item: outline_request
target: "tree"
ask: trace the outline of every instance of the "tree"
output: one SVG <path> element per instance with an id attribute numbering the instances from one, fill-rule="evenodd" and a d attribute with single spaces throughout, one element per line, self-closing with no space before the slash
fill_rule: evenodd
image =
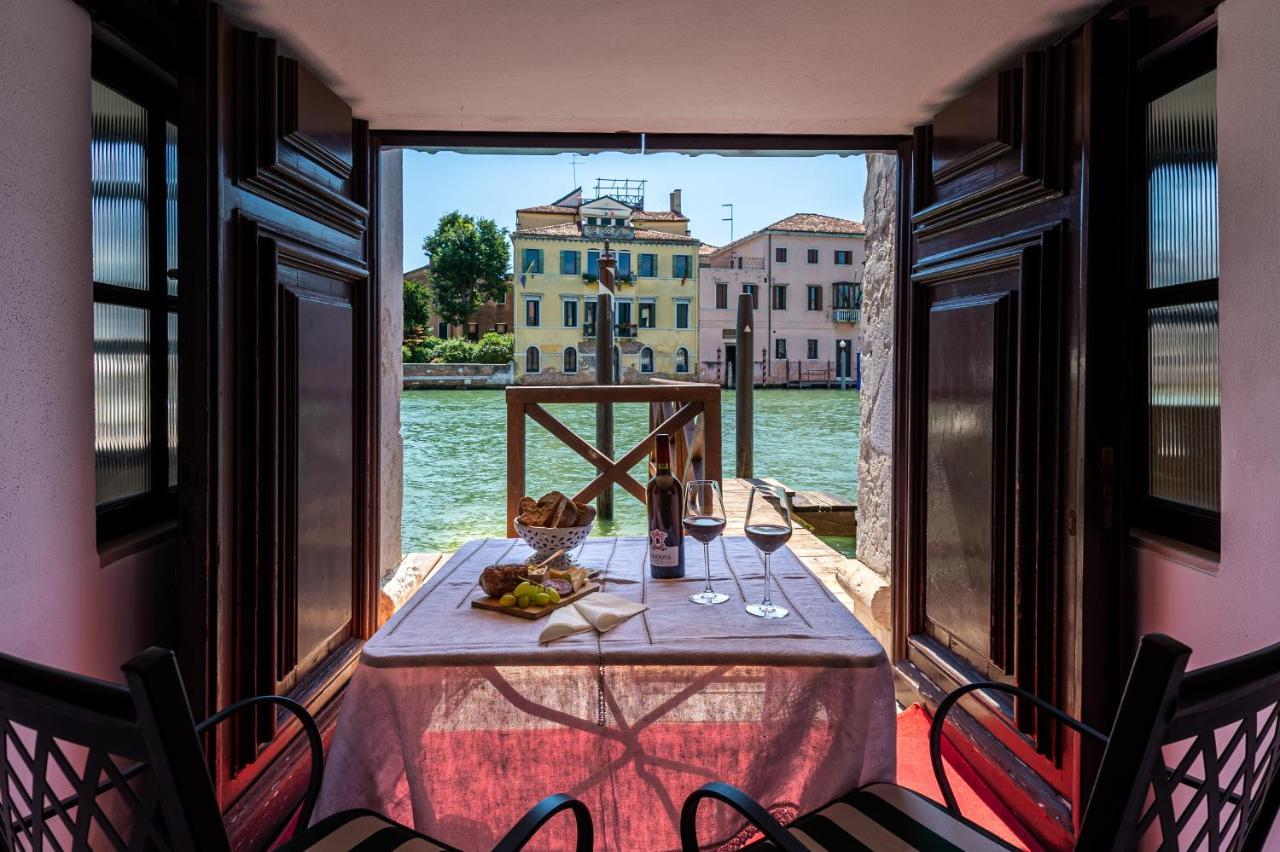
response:
<path id="1" fill-rule="evenodd" d="M 430 289 L 427 285 L 414 281 L 406 279 L 403 286 L 403 316 L 404 326 L 406 330 L 412 329 L 416 335 L 428 324 L 431 312 L 430 295 Z"/>
<path id="2" fill-rule="evenodd" d="M 487 300 L 496 299 L 504 293 L 508 286 L 505 276 L 509 263 L 508 232 L 490 219 L 474 217 L 455 211 L 442 216 L 434 232 L 424 240 L 423 248 L 431 257 L 430 300 L 435 312 L 442 320 L 451 324 L 463 324 Z"/>

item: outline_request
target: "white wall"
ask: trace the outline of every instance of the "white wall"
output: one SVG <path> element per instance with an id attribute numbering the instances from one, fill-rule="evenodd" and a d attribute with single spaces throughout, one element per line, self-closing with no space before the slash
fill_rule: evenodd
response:
<path id="1" fill-rule="evenodd" d="M 1219 70 L 1218 74 L 1221 262 L 1220 279 L 1220 359 L 1222 375 L 1222 548 L 1216 574 L 1206 573 L 1142 547 L 1137 554 L 1140 631 L 1164 631 L 1193 647 L 1192 666 L 1199 666 L 1280 641 L 1280 447 L 1276 437 L 1280 421 L 1280 373 L 1275 358 L 1280 321 L 1280 271 L 1275 242 L 1280 229 L 1280 161 L 1274 144 L 1280 128 L 1275 46 L 1280 43 L 1280 5 L 1273 0 L 1227 0 L 1219 8 Z"/>
<path id="2" fill-rule="evenodd" d="M 165 633 L 156 617 L 172 576 L 172 545 L 101 566 L 95 540 L 89 136 L 90 132 L 90 20 L 72 0 L 6 0 L 0 4 L 0 115 L 7 117 L 0 144 L 0 380 L 0 651 L 116 680 L 121 662 Z"/>

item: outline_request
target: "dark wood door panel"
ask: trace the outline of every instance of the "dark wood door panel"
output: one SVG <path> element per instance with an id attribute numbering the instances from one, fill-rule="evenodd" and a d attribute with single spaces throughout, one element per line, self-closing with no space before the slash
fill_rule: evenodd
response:
<path id="1" fill-rule="evenodd" d="M 925 432 L 924 629 L 987 676 L 1007 677 L 1011 674 L 1005 633 L 1012 622 L 1003 609 L 1009 574 L 1003 539 L 1005 511 L 999 503 L 1001 489 L 994 474 L 1008 464 L 1001 456 L 1008 444 L 1001 413 L 1010 388 L 1006 365 L 1010 363 L 1010 328 L 1015 309 L 1014 292 L 994 290 L 977 294 L 940 299 L 932 303 L 928 317 L 927 411 Z"/>
<path id="2" fill-rule="evenodd" d="M 290 530 L 293 547 L 282 568 L 291 574 L 290 583 L 297 591 L 288 597 L 292 617 L 285 627 L 293 651 L 280 675 L 305 676 L 307 664 L 350 636 L 353 611 L 354 521 L 354 377 L 355 321 L 350 303 L 287 289 L 284 300 L 285 342 L 283 363 L 292 397 L 284 402 L 290 413 L 287 427 L 291 445 L 281 448 L 290 479 L 294 484 L 292 505 L 284 506 L 286 528 Z"/>

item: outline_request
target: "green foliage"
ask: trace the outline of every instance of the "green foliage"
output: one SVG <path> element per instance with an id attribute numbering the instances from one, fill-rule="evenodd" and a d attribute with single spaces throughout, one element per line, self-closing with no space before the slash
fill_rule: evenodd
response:
<path id="1" fill-rule="evenodd" d="M 455 211 L 442 216 L 434 232 L 424 240 L 423 248 L 430 255 L 432 267 L 430 298 L 435 313 L 450 324 L 462 324 L 487 300 L 496 299 L 508 289 L 506 274 L 510 259 L 507 230 L 490 219 L 474 217 Z"/>
<path id="2" fill-rule="evenodd" d="M 495 364 L 506 364 L 514 359 L 514 340 L 512 334 L 502 334 L 492 331 L 485 334 L 476 344 L 473 356 L 474 363 Z"/>
<path id="3" fill-rule="evenodd" d="M 433 363 L 471 363 L 476 346 L 464 338 L 450 338 L 440 341 L 435 349 Z"/>
<path id="4" fill-rule="evenodd" d="M 431 314 L 430 293 L 430 288 L 425 284 L 405 279 L 403 286 L 403 307 L 404 327 L 407 332 L 419 333 L 427 326 Z"/>
<path id="5" fill-rule="evenodd" d="M 406 363 L 430 363 L 436 356 L 436 351 L 443 342 L 437 337 L 427 337 L 417 340 L 407 341 L 403 347 L 404 359 Z"/>

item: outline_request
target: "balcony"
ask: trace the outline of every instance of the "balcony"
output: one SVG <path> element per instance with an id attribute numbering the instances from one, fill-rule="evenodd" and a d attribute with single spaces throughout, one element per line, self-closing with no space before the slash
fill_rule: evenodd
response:
<path id="1" fill-rule="evenodd" d="M 860 308 L 832 308 L 832 320 L 836 323 L 857 323 L 860 319 Z"/>
<path id="2" fill-rule="evenodd" d="M 628 240 L 634 239 L 634 228 L 627 226 L 582 224 L 582 235 L 587 238 L 594 239 Z"/>
<path id="3" fill-rule="evenodd" d="M 760 257 L 732 256 L 734 257 L 720 258 L 708 261 L 703 259 L 701 265 L 711 268 L 749 270 L 764 270 L 766 266 L 766 258 Z"/>

